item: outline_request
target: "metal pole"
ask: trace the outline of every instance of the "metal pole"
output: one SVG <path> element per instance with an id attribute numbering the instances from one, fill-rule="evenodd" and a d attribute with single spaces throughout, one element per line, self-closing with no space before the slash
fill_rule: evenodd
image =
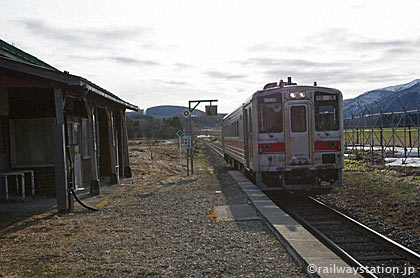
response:
<path id="1" fill-rule="evenodd" d="M 407 147 L 406 132 L 406 114 L 404 110 L 404 158 L 408 157 L 407 156 Z"/>
<path id="2" fill-rule="evenodd" d="M 382 109 L 381 112 L 381 116 L 380 114 L 381 119 L 380 124 L 380 137 L 381 153 L 381 157 L 384 158 L 384 152 L 383 135 L 383 118 Z"/>
<path id="3" fill-rule="evenodd" d="M 375 129 L 374 131 L 375 126 L 373 122 L 373 116 L 369 116 L 372 118 L 370 120 L 372 125 L 371 134 L 371 155 L 372 157 L 374 156 L 373 149 L 374 141 L 374 137 Z"/>
<path id="4" fill-rule="evenodd" d="M 187 147 L 186 151 L 187 150 L 186 158 L 187 170 L 187 176 L 189 176 L 189 150 Z"/>
<path id="5" fill-rule="evenodd" d="M 392 156 L 396 155 L 395 154 L 395 133 L 393 116 L 393 112 L 391 112 L 391 118 L 392 134 Z"/>
<path id="6" fill-rule="evenodd" d="M 182 149 L 181 136 L 177 136 L 179 137 L 179 148 L 180 164 L 180 168 L 182 172 Z"/>
<path id="7" fill-rule="evenodd" d="M 189 176 L 189 149 L 186 147 L 185 146 L 186 152 L 186 162 L 187 172 L 187 176 Z M 186 118 L 185 121 L 185 134 L 183 135 L 184 137 L 184 143 L 185 141 L 185 136 L 188 136 L 188 120 L 190 119 Z"/>
<path id="8" fill-rule="evenodd" d="M 420 137 L 419 139 L 420 132 L 420 128 L 419 130 L 420 124 L 420 109 L 418 109 L 417 112 L 417 140 L 418 144 L 417 149 L 417 156 L 420 156 Z"/>
<path id="9" fill-rule="evenodd" d="M 409 139 L 409 144 L 410 150 L 411 152 L 412 145 L 411 130 L 411 125 L 410 123 L 408 127 Z"/>
<path id="10" fill-rule="evenodd" d="M 192 122 L 192 115 L 191 106 L 191 102 L 189 102 L 189 110 L 191 113 L 189 119 L 189 125 L 191 140 L 191 148 L 190 152 L 191 164 L 191 172 L 192 176 L 194 174 L 193 165 L 193 139 Z"/>

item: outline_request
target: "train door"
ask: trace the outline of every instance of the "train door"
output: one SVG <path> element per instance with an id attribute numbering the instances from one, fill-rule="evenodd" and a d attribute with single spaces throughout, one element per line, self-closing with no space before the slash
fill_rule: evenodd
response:
<path id="1" fill-rule="evenodd" d="M 253 141 L 252 120 L 252 113 L 251 106 L 248 106 L 250 107 L 244 109 L 244 124 L 245 128 L 244 133 L 245 149 L 246 165 L 247 167 L 252 169 L 253 167 Z"/>
<path id="2" fill-rule="evenodd" d="M 311 127 L 309 119 L 311 104 L 307 101 L 295 101 L 287 103 L 285 106 L 286 120 L 287 125 L 286 132 L 286 165 L 309 165 L 311 162 Z"/>

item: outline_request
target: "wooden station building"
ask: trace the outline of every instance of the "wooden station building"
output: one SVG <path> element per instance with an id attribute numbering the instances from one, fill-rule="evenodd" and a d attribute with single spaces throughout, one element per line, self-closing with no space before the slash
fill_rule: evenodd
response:
<path id="1" fill-rule="evenodd" d="M 101 183 L 117 184 L 121 177 L 131 177 L 128 149 L 125 109 L 137 111 L 138 107 L 129 103 L 86 79 L 66 72 L 62 72 L 31 55 L 5 42 L 0 39 L 0 174 L 12 173 L 17 171 L 32 170 L 34 174 L 35 194 L 55 196 L 57 200 L 57 207 L 60 212 L 72 211 L 73 201 L 69 192 L 69 187 L 76 189 L 90 186 L 90 194 L 100 194 Z M 0 177 L 0 199 L 5 192 L 5 179 Z M 27 181 L 26 192 L 31 192 Z"/>

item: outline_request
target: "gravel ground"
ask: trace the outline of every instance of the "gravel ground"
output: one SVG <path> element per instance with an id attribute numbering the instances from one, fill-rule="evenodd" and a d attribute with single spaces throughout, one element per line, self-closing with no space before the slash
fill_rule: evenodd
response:
<path id="1" fill-rule="evenodd" d="M 131 142 L 131 150 L 134 178 L 123 182 L 129 185 L 109 187 L 98 205 L 99 199 L 86 199 L 87 204 L 100 206 L 102 211 L 94 213 L 88 212 L 76 205 L 76 213 L 64 216 L 58 216 L 52 211 L 30 216 L 7 227 L 0 226 L 0 277 L 182 277 L 305 277 L 267 227 L 262 221 L 216 222 L 206 216 L 210 214 L 213 207 L 228 204 L 242 204 L 247 202 L 246 197 L 227 173 L 221 161 L 214 157 L 208 157 L 202 148 L 196 149 L 195 166 L 196 173 L 192 178 L 179 171 L 176 144 L 165 144 L 157 146 L 145 146 L 139 142 Z M 206 157 L 214 164 L 214 167 L 207 163 Z"/>

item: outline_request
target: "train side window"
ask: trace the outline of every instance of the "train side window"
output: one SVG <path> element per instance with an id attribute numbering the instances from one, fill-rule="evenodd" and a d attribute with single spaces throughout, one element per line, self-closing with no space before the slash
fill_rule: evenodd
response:
<path id="1" fill-rule="evenodd" d="M 306 107 L 304 106 L 292 106 L 291 109 L 291 128 L 292 132 L 306 132 L 307 128 L 306 117 Z"/>
<path id="2" fill-rule="evenodd" d="M 235 124 L 235 136 L 238 137 L 239 137 L 239 124 L 238 120 Z"/>

